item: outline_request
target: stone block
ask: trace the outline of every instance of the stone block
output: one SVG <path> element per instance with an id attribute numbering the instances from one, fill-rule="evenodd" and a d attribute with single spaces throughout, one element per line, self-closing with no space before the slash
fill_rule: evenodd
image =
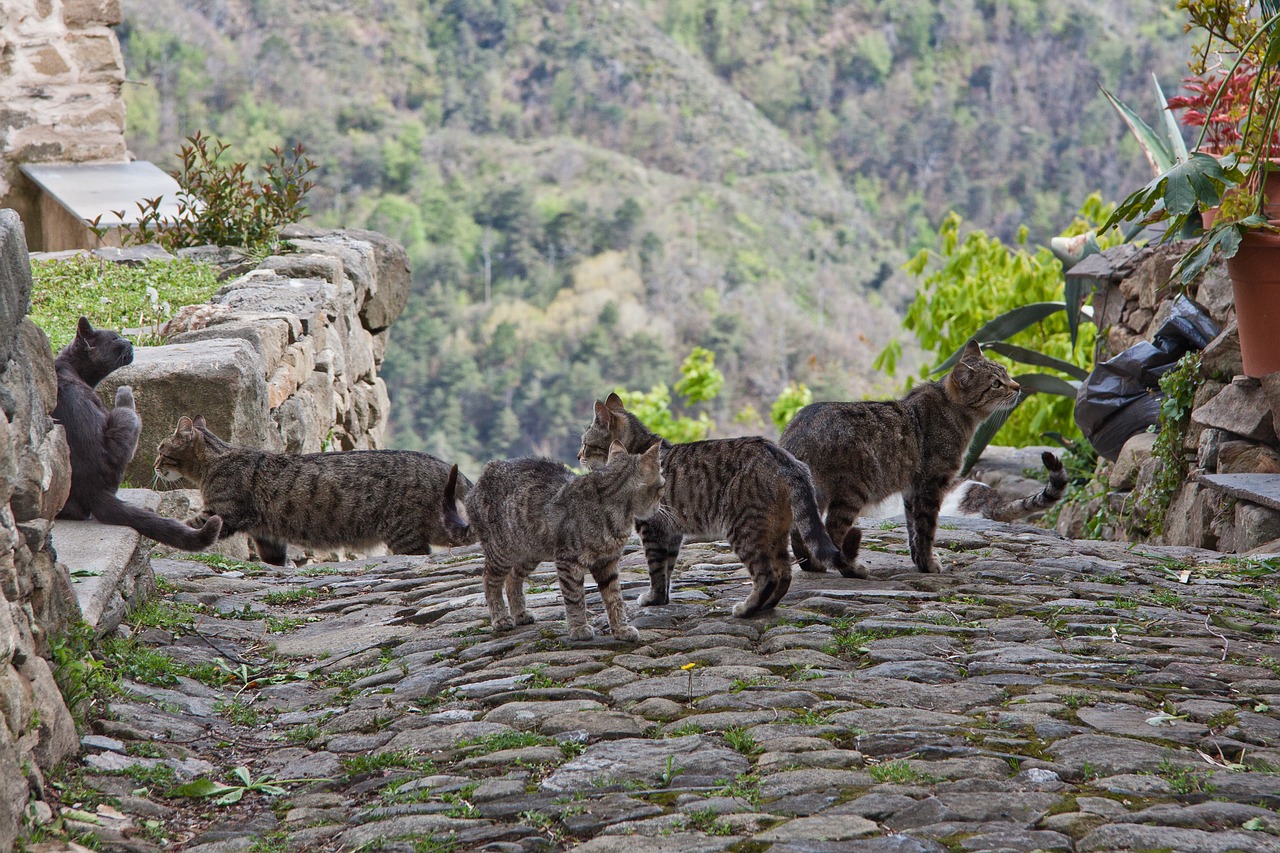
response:
<path id="1" fill-rule="evenodd" d="M 121 20 L 121 0 L 63 0 L 63 21 L 69 29 L 76 29 L 96 25 L 112 25 L 119 24 Z"/>
<path id="2" fill-rule="evenodd" d="M 1221 446 L 1227 439 L 1228 435 L 1221 430 L 1210 428 L 1206 428 L 1200 431 L 1197 442 L 1197 467 L 1202 470 L 1212 472 L 1217 471 L 1218 462 Z"/>
<path id="3" fill-rule="evenodd" d="M 49 665 L 42 656 L 31 654 L 19 672 L 29 680 L 39 720 L 39 738 L 33 751 L 37 764 L 45 771 L 51 770 L 67 756 L 77 752 L 79 742 L 74 722 L 55 681 Z"/>
<path id="4" fill-rule="evenodd" d="M 34 46 L 28 52 L 27 60 L 35 72 L 44 77 L 58 77 L 66 74 L 72 69 L 58 51 L 56 47 L 50 44 Z"/>
<path id="5" fill-rule="evenodd" d="M 1140 307 L 1153 310 L 1170 296 L 1170 278 L 1174 266 L 1180 258 L 1183 250 L 1176 243 L 1155 247 L 1151 254 L 1138 265 L 1129 279 L 1121 285 L 1123 290 L 1127 285 L 1135 291 Z"/>
<path id="6" fill-rule="evenodd" d="M 1232 551 L 1240 553 L 1248 552 L 1280 537 L 1280 512 L 1267 507 L 1243 501 L 1238 501 L 1235 510 L 1235 531 Z"/>
<path id="7" fill-rule="evenodd" d="M 280 315 L 293 315 L 301 321 L 304 334 L 313 335 L 325 322 L 325 306 L 328 301 L 328 289 L 333 286 L 319 279 L 290 279 L 282 278 L 269 271 L 255 270 L 221 287 L 211 301 L 215 304 L 226 306 L 237 313 Z"/>
<path id="8" fill-rule="evenodd" d="M 1218 449 L 1216 467 L 1210 469 L 1222 474 L 1248 474 L 1252 473 L 1267 474 L 1280 474 L 1280 454 L 1267 446 L 1247 441 L 1234 440 L 1222 443 Z"/>
<path id="9" fill-rule="evenodd" d="M 1153 432 L 1140 432 L 1129 438 L 1122 448 L 1112 468 L 1108 483 L 1111 488 L 1123 491 L 1133 489 L 1137 481 L 1139 472 L 1144 462 L 1151 458 L 1156 436 Z"/>
<path id="10" fill-rule="evenodd" d="M 118 41 L 111 32 L 105 29 L 101 32 L 73 33 L 66 38 L 66 44 L 70 60 L 79 70 L 79 77 L 81 81 L 100 79 L 124 79 L 123 61 Z"/>
<path id="11" fill-rule="evenodd" d="M 1202 353 L 1200 371 L 1202 376 L 1219 378 L 1225 380 L 1243 373 L 1242 359 L 1237 326 L 1234 317 L 1218 336 L 1208 344 Z"/>
<path id="12" fill-rule="evenodd" d="M 1138 306 L 1133 303 L 1130 303 L 1131 310 L 1128 310 L 1124 319 L 1125 324 L 1132 329 L 1138 334 L 1144 334 L 1147 330 L 1151 323 L 1154 313 L 1149 309 Z"/>
<path id="13" fill-rule="evenodd" d="M 346 279 L 342 261 L 335 256 L 323 254 L 292 254 L 288 255 L 269 256 L 257 268 L 271 270 L 281 277 L 322 279 L 332 284 L 339 284 Z"/>
<path id="14" fill-rule="evenodd" d="M 0 214 L 0 371 L 8 360 L 15 344 L 18 327 L 28 311 L 32 279 L 23 225 L 17 213 L 9 209 L 1 209 Z"/>
<path id="15" fill-rule="evenodd" d="M 343 232 L 332 232 L 293 224 L 282 232 L 288 238 L 313 238 L 322 243 L 332 242 L 337 235 L 344 235 L 348 239 L 365 242 L 372 247 L 376 287 L 370 288 L 367 296 L 360 305 L 360 317 L 365 328 L 375 332 L 389 327 L 404 309 L 410 291 L 411 277 L 407 252 L 399 243 L 378 232 L 354 229 Z"/>
<path id="16" fill-rule="evenodd" d="M 1193 481 L 1187 481 L 1175 494 L 1167 511 L 1162 542 L 1168 545 L 1182 545 L 1212 549 L 1218 544 L 1213 530 L 1214 518 L 1221 510 L 1226 497 L 1222 493 Z"/>
<path id="17" fill-rule="evenodd" d="M 1275 444 L 1277 439 L 1273 424 L 1270 406 L 1259 380 L 1238 376 L 1209 401 L 1194 408 L 1191 417 L 1192 422 L 1203 427 L 1212 427 L 1263 443 Z"/>
<path id="18" fill-rule="evenodd" d="M 272 372 L 281 361 L 285 350 L 291 342 L 290 327 L 288 322 L 282 318 L 269 318 L 246 320 L 228 312 L 225 316 L 226 322 L 215 322 L 211 325 L 178 334 L 168 340 L 168 344 L 182 344 L 215 339 L 238 338 L 246 341 L 254 348 L 266 372 Z"/>
<path id="19" fill-rule="evenodd" d="M 334 231 L 323 233 L 315 238 L 291 238 L 289 242 L 298 252 L 333 257 L 340 262 L 347 281 L 352 285 L 354 296 L 354 306 L 357 310 L 378 290 L 377 269 L 373 247 L 370 243 L 350 236 L 350 232 Z"/>
<path id="20" fill-rule="evenodd" d="M 1273 426 L 1280 423 L 1280 373 L 1273 373 L 1261 379 L 1262 388 L 1272 414 Z"/>
<path id="21" fill-rule="evenodd" d="M 1194 301 L 1200 306 L 1221 326 L 1225 326 L 1235 318 L 1234 299 L 1231 283 L 1226 271 L 1225 262 L 1218 261 L 1208 265 L 1196 290 Z"/>
<path id="22" fill-rule="evenodd" d="M 141 485 L 151 481 L 155 447 L 171 432 L 180 416 L 204 415 L 212 432 L 236 445 L 279 450 L 279 438 L 269 427 L 266 384 L 260 357 L 248 342 L 238 338 L 222 338 L 156 347 L 136 347 L 134 362 L 108 376 L 98 388 L 106 400 L 112 400 L 117 386 L 131 385 L 143 426 L 138 452 L 126 473 L 131 483 Z"/>

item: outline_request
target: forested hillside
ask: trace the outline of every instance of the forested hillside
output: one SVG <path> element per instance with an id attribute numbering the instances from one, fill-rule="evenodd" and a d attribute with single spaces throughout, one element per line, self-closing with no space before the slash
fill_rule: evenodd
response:
<path id="1" fill-rule="evenodd" d="M 618 385 L 638 389 L 674 380 L 676 366 L 694 344 L 713 349 L 727 381 L 713 414 L 722 428 L 747 404 L 763 412 L 790 378 L 808 382 L 819 398 L 888 391 L 870 371 L 870 360 L 891 335 L 911 284 L 897 268 L 952 208 L 974 225 L 1009 236 L 1024 222 L 1043 240 L 1065 224 L 1090 188 L 1114 197 L 1140 179 L 1146 166 L 1095 89 L 1098 81 L 1145 107 L 1152 70 L 1172 89 L 1184 51 L 1174 14 L 1155 2 L 862 2 L 657 0 L 600 4 L 544 0 L 204 0 L 127 0 L 121 34 L 128 72 L 129 135 L 135 153 L 168 165 L 183 136 L 200 128 L 232 142 L 237 159 L 259 160 L 270 146 L 303 141 L 322 167 L 311 210 L 320 223 L 376 228 L 406 243 L 415 264 L 415 295 L 394 330 L 384 373 L 392 390 L 394 444 L 475 459 L 534 451 L 571 457 L 591 400 Z"/>

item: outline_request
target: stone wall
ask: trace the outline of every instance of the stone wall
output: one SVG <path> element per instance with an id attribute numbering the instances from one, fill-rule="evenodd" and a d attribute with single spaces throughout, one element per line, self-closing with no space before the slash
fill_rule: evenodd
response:
<path id="1" fill-rule="evenodd" d="M 67 572 L 49 546 L 52 521 L 66 499 L 70 485 L 70 462 L 63 432 L 49 417 L 57 401 L 52 349 L 42 331 L 26 318 L 32 281 L 22 224 L 13 211 L 0 210 L 0 781 L 0 850 L 10 849 L 30 802 L 37 800 L 43 789 L 42 774 L 78 747 L 74 724 L 54 680 L 49 662 L 50 638 L 60 635 L 79 614 Z"/>
<path id="2" fill-rule="evenodd" d="M 181 308 L 170 323 L 165 346 L 136 347 L 134 363 L 111 374 L 99 388 L 109 402 L 120 384 L 132 386 L 143 427 L 138 452 L 126 476 L 135 487 L 151 482 L 155 447 L 183 415 L 203 415 L 214 432 L 234 444 L 293 453 L 380 448 L 390 407 L 385 384 L 378 376 L 390 325 L 404 307 L 410 283 L 407 255 L 400 245 L 375 232 L 328 230 L 295 226 L 284 232 L 292 253 L 269 257 L 247 270 L 243 257 L 210 247 L 183 251 L 188 256 L 204 256 L 223 264 L 232 276 L 207 305 Z M 132 250 L 102 250 L 127 259 Z M 156 247 L 144 247 L 147 256 L 163 255 Z"/>
<path id="3" fill-rule="evenodd" d="M 120 0 L 5 0 L 0 5 L 0 207 L 13 207 L 30 226 L 37 221 L 34 186 L 17 171 L 20 164 L 37 162 L 119 162 L 127 159 L 124 132 L 125 110 L 120 91 L 124 78 L 123 59 L 112 26 L 120 21 Z"/>
<path id="4" fill-rule="evenodd" d="M 1280 511 L 1223 490 L 1203 477 L 1218 474 L 1280 474 L 1280 443 L 1275 426 L 1280 425 L 1280 373 L 1261 380 L 1244 377 L 1231 285 L 1223 262 L 1213 263 L 1185 295 L 1208 313 L 1223 330 L 1202 352 L 1200 379 L 1183 448 L 1189 474 L 1171 500 L 1160 541 L 1170 545 L 1187 545 L 1237 553 L 1280 547 Z M 1089 261 L 1101 280 L 1093 297 L 1094 319 L 1100 329 L 1101 343 L 1097 361 L 1102 361 L 1139 341 L 1151 339 L 1170 314 L 1175 293 L 1168 280 L 1186 246 L 1174 243 L 1142 249 L 1121 246 Z M 1100 511 L 1104 500 L 1115 523 L 1101 531 L 1106 538 L 1137 541 L 1148 538 L 1140 496 L 1153 482 L 1161 462 L 1151 454 L 1156 435 L 1144 431 L 1129 438 L 1113 466 L 1103 462 L 1099 470 L 1110 491 L 1090 504 L 1064 509 L 1059 518 L 1058 531 L 1079 536 L 1088 517 Z"/>

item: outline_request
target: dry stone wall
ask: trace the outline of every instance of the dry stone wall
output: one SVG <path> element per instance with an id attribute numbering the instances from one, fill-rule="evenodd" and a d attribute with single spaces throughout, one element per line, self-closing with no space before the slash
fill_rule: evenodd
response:
<path id="1" fill-rule="evenodd" d="M 204 415 L 212 431 L 235 444 L 293 453 L 376 448 L 382 446 L 390 406 L 385 384 L 376 374 L 385 352 L 388 327 L 403 309 L 410 284 L 407 256 L 402 246 L 375 232 L 316 229 L 296 226 L 285 233 L 291 253 L 270 257 L 228 280 L 207 305 L 183 307 L 170 323 L 166 345 L 135 348 L 134 363 L 113 373 L 99 386 L 105 400 L 112 400 L 117 386 L 131 385 L 144 426 L 137 454 L 126 475 L 134 486 L 151 482 L 155 447 L 182 416 Z M 219 260 L 233 270 L 243 259 L 209 247 L 183 253 Z"/>
<path id="2" fill-rule="evenodd" d="M 70 487 L 70 460 L 63 432 L 49 417 L 57 400 L 52 350 L 46 337 L 26 316 L 31 288 L 30 269 L 21 220 L 10 210 L 0 210 L 0 781 L 0 850 L 10 850 L 27 810 L 42 805 L 37 798 L 43 787 L 42 775 L 78 747 L 75 726 L 53 678 L 49 657 L 51 638 L 57 638 L 80 616 L 66 569 L 58 563 L 49 541 L 53 519 L 64 504 Z"/>
<path id="3" fill-rule="evenodd" d="M 125 76 L 120 47 L 111 26 L 120 22 L 120 0 L 5 0 L 0 5 L 0 203 L 16 209 L 28 222 L 34 219 L 34 193 L 17 171 L 21 163 L 46 162 L 121 162 L 127 154 L 124 133 L 125 110 L 120 91 Z"/>

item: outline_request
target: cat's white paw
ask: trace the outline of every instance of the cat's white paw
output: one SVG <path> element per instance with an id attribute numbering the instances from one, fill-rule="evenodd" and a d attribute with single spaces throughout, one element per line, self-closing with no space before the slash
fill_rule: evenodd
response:
<path id="1" fill-rule="evenodd" d="M 640 633 L 635 627 L 628 625 L 622 625 L 614 632 L 616 638 L 625 642 L 637 642 L 640 637 Z"/>
<path id="2" fill-rule="evenodd" d="M 509 631 L 515 627 L 515 623 L 512 618 L 508 615 L 499 618 L 493 621 L 493 633 L 499 633 Z"/>
<path id="3" fill-rule="evenodd" d="M 594 629 L 589 625 L 585 625 L 575 628 L 569 630 L 569 639 L 579 641 L 594 639 L 595 634 Z"/>
<path id="4" fill-rule="evenodd" d="M 131 387 L 126 385 L 122 385 L 117 388 L 115 395 L 115 408 L 135 409 L 135 401 Z"/>
<path id="5" fill-rule="evenodd" d="M 536 623 L 536 618 L 528 611 L 524 611 L 513 615 L 514 624 L 519 625 L 526 625 Z"/>
<path id="6" fill-rule="evenodd" d="M 653 590 L 644 593 L 638 598 L 638 606 L 658 606 L 668 604 L 668 597 L 665 595 L 659 596 L 659 594 Z"/>

